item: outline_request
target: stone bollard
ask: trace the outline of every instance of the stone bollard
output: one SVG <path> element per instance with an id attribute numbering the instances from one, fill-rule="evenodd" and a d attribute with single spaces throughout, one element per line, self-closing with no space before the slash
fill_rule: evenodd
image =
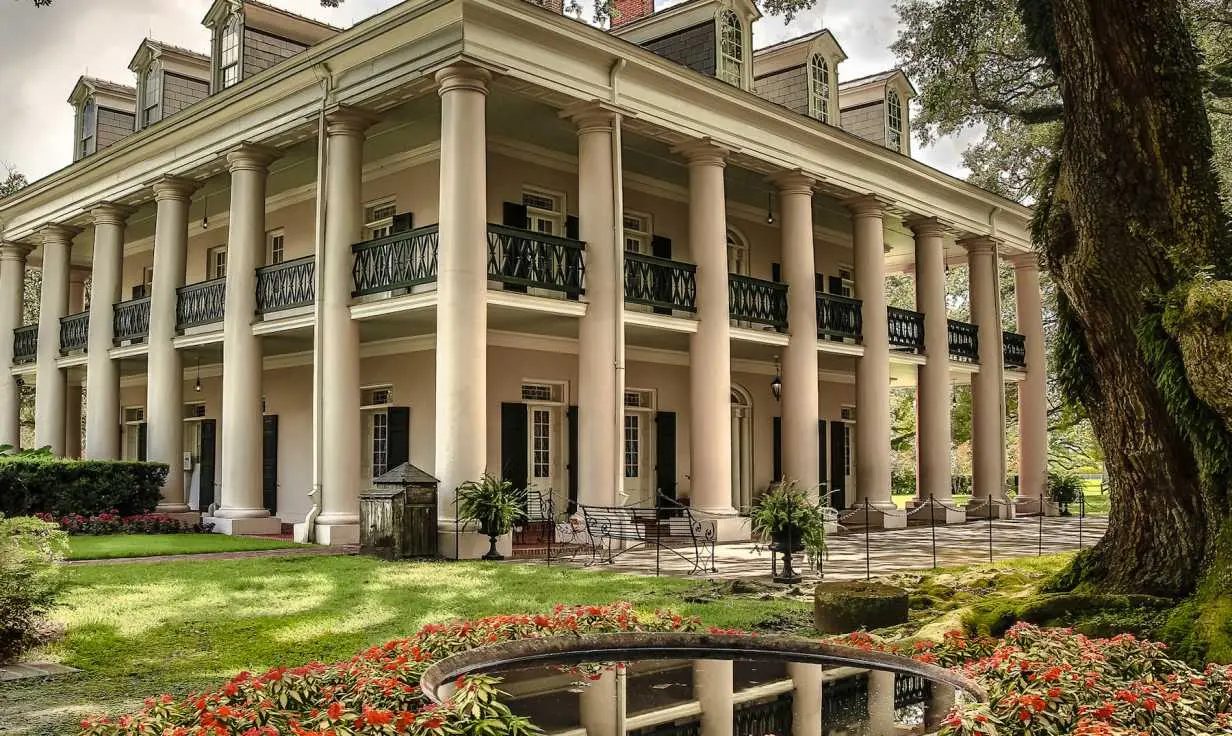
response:
<path id="1" fill-rule="evenodd" d="M 906 591 L 888 585 L 863 581 L 847 581 L 843 582 L 823 582 L 816 586 L 814 600 L 815 624 L 818 632 L 824 634 L 842 634 L 865 629 L 871 630 L 906 623 L 909 615 L 909 598 Z"/>

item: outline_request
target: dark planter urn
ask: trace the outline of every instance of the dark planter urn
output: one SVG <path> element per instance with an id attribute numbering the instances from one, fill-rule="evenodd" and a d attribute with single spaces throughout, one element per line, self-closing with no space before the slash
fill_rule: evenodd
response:
<path id="1" fill-rule="evenodd" d="M 802 539 L 802 534 L 796 526 L 788 526 L 774 533 L 773 538 L 775 554 L 781 553 L 783 558 L 783 565 L 781 571 L 774 565 L 773 582 L 785 584 L 799 584 L 803 578 L 793 569 L 793 554 L 804 550 Z"/>
<path id="2" fill-rule="evenodd" d="M 490 561 L 500 561 L 506 558 L 497 551 L 497 540 L 501 533 L 496 526 L 486 522 L 481 522 L 480 529 L 480 533 L 488 536 L 490 545 L 489 550 L 483 555 L 482 559 Z"/>

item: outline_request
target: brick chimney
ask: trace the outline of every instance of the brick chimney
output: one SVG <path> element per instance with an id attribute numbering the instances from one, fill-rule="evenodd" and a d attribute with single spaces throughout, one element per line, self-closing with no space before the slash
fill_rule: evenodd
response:
<path id="1" fill-rule="evenodd" d="M 613 0 L 614 11 L 611 17 L 610 26 L 613 30 L 654 13 L 654 0 Z"/>

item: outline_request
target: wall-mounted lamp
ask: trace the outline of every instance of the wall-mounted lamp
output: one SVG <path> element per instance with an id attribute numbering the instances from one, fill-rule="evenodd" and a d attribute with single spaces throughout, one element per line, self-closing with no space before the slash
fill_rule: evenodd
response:
<path id="1" fill-rule="evenodd" d="M 202 231 L 208 229 L 208 195 L 204 195 L 203 202 L 203 216 L 201 224 Z"/>
<path id="2" fill-rule="evenodd" d="M 194 392 L 199 392 L 202 390 L 200 378 L 200 358 L 198 355 L 197 360 L 197 373 L 195 382 L 194 387 Z"/>
<path id="3" fill-rule="evenodd" d="M 767 215 L 767 219 L 766 217 L 767 224 L 774 224 L 775 218 L 773 213 L 774 207 L 774 191 L 768 192 Z"/>
<path id="4" fill-rule="evenodd" d="M 780 373 L 781 371 L 778 357 L 776 354 L 775 359 L 776 372 L 771 382 L 770 386 L 772 394 L 777 403 L 781 398 L 783 385 Z"/>

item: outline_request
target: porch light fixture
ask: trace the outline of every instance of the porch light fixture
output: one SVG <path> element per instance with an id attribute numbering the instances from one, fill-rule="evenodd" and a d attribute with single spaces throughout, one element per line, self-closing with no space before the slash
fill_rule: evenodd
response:
<path id="1" fill-rule="evenodd" d="M 203 202 L 203 216 L 202 220 L 201 225 L 202 230 L 208 230 L 208 194 L 204 195 Z"/>
<path id="2" fill-rule="evenodd" d="M 194 391 L 199 393 L 202 389 L 200 379 L 200 359 L 198 355 L 197 360 L 197 373 L 195 382 L 194 387 Z"/>
<path id="3" fill-rule="evenodd" d="M 783 387 L 781 376 L 781 371 L 779 363 L 778 356 L 775 356 L 776 373 L 770 384 L 772 394 L 776 402 L 780 401 Z"/>
<path id="4" fill-rule="evenodd" d="M 774 198 L 774 191 L 768 192 L 767 215 L 766 222 L 771 225 L 774 224 L 775 220 L 773 212 Z"/>

